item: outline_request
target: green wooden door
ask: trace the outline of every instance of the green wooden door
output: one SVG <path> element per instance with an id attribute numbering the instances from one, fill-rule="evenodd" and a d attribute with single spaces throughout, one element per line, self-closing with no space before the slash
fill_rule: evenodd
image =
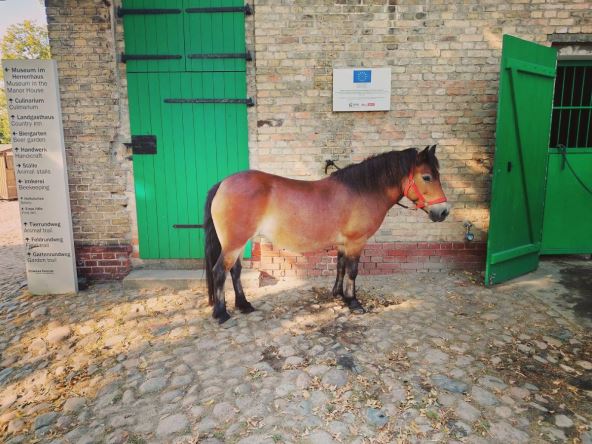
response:
<path id="1" fill-rule="evenodd" d="M 140 257 L 146 259 L 203 258 L 203 208 L 207 192 L 212 185 L 230 174 L 248 168 L 247 101 L 245 56 L 241 61 L 233 50 L 245 52 L 244 13 L 238 9 L 244 5 L 234 0 L 217 1 L 171 0 L 129 0 L 124 3 L 122 12 L 126 44 L 124 57 L 127 72 L 130 124 L 134 152 L 133 159 Z M 156 149 L 151 149 L 142 143 L 142 135 L 156 140 Z M 208 42 L 224 41 L 224 45 L 212 46 Z"/>
<path id="2" fill-rule="evenodd" d="M 485 281 L 487 285 L 493 285 L 535 270 L 538 265 L 541 243 L 547 160 L 556 60 L 556 50 L 510 36 L 504 35 L 501 63 L 496 138 L 496 146 L 492 185 L 489 234 L 488 238 Z"/>
<path id="3" fill-rule="evenodd" d="M 592 254 L 592 231 L 590 227 L 592 220 L 592 61 L 587 60 L 560 61 L 558 65 L 554 99 L 545 208 L 541 254 Z"/>

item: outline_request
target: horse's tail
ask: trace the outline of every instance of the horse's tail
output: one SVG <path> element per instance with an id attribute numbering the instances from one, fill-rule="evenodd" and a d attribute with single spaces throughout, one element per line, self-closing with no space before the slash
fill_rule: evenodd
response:
<path id="1" fill-rule="evenodd" d="M 211 210 L 212 202 L 218 190 L 220 183 L 218 183 L 209 190 L 205 204 L 204 215 L 205 245 L 205 269 L 208 291 L 208 297 L 209 305 L 213 305 L 214 301 L 214 290 L 213 269 L 221 253 L 221 246 L 213 221 L 211 214 Z"/>

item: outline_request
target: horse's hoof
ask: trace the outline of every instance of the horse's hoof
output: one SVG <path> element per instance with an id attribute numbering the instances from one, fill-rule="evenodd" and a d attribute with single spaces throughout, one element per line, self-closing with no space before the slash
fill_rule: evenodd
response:
<path id="1" fill-rule="evenodd" d="M 253 312 L 257 310 L 248 302 L 237 307 L 241 313 L 248 314 Z"/>
<path id="2" fill-rule="evenodd" d="M 355 314 L 362 314 L 366 313 L 366 311 L 362 305 L 360 304 L 358 300 L 354 299 L 349 304 L 350 311 Z"/>
<path id="3" fill-rule="evenodd" d="M 229 320 L 231 317 L 227 311 L 224 311 L 217 316 L 218 322 L 220 324 L 222 324 Z"/>

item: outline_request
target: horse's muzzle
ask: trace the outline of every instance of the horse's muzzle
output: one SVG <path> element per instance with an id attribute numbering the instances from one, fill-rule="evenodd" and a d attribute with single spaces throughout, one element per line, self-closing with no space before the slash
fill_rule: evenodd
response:
<path id="1" fill-rule="evenodd" d="M 429 215 L 430 219 L 434 222 L 443 222 L 450 213 L 451 207 L 449 203 L 442 203 L 430 206 L 429 211 Z"/>

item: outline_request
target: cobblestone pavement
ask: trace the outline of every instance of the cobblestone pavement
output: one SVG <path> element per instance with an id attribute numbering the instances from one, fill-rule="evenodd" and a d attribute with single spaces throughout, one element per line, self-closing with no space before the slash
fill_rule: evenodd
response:
<path id="1" fill-rule="evenodd" d="M 18 201 L 4 201 L 0 200 L 0 295 L 6 295 L 13 294 L 26 284 L 24 253 L 24 246 L 21 231 Z"/>
<path id="2" fill-rule="evenodd" d="M 124 293 L 120 283 L 95 285 L 77 295 L 34 297 L 25 293 L 1 300 L 0 361 L 0 441 L 59 443 L 311 443 L 456 442 L 485 443 L 592 442 L 589 429 L 592 418 L 592 353 L 589 331 L 518 285 L 484 289 L 473 275 L 461 273 L 359 277 L 361 299 L 371 311 L 364 315 L 354 315 L 329 296 L 330 280 L 292 281 L 252 290 L 248 293 L 258 311 L 249 315 L 236 314 L 224 329 L 211 320 L 205 295 L 188 291 L 139 291 Z M 581 262 L 581 273 L 591 273 L 590 262 Z"/>

